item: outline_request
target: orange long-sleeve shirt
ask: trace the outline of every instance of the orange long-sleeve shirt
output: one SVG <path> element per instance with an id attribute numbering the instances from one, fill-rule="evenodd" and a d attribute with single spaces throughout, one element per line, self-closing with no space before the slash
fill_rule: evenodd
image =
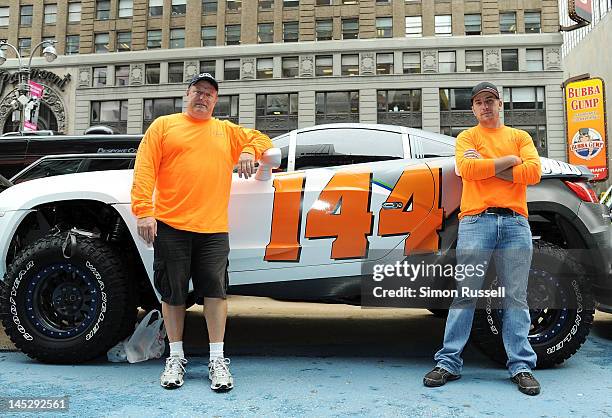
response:
<path id="1" fill-rule="evenodd" d="M 244 128 L 233 123 L 212 118 L 206 121 L 201 121 L 181 113 L 158 117 L 147 130 L 137 152 L 131 196 L 132 212 L 139 218 L 151 216 L 177 229 L 203 233 L 228 232 L 228 208 L 233 168 L 242 152 L 252 153 L 258 159 L 265 150 L 272 147 L 271 139 L 257 130 Z"/>
<path id="2" fill-rule="evenodd" d="M 529 134 L 525 131 L 504 126 L 493 129 L 478 125 L 460 133 L 456 142 L 456 164 L 463 181 L 463 190 L 459 217 L 480 213 L 490 207 L 504 207 L 509 208 L 527 217 L 526 186 L 540 182 L 541 170 L 540 158 Z M 495 177 L 495 170 L 494 159 L 508 155 L 515 155 L 521 157 L 522 163 L 512 168 L 513 180 L 512 182 Z M 481 159 L 469 159 L 462 156 L 467 149 L 474 149 L 481 155 Z"/>

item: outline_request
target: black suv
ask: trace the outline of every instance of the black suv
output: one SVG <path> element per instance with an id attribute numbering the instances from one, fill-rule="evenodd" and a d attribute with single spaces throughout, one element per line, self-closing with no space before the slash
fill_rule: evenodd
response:
<path id="1" fill-rule="evenodd" d="M 59 135 L 38 135 L 34 134 L 21 136 L 0 136 L 0 174 L 6 178 L 10 178 L 40 158 L 49 155 L 67 154 L 128 153 L 136 153 L 143 135 L 124 135 L 92 134 L 71 136 Z"/>

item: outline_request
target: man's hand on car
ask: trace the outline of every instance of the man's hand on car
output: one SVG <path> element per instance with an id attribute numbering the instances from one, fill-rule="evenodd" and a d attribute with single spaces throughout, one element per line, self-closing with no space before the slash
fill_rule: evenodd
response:
<path id="1" fill-rule="evenodd" d="M 155 217 L 146 217 L 137 219 L 137 230 L 139 235 L 144 239 L 147 244 L 152 244 L 157 234 L 157 223 Z"/>
<path id="2" fill-rule="evenodd" d="M 243 177 L 246 179 L 250 178 L 251 175 L 255 173 L 255 156 L 252 154 L 246 152 L 242 152 L 239 157 L 238 164 L 237 163 L 239 177 Z"/>

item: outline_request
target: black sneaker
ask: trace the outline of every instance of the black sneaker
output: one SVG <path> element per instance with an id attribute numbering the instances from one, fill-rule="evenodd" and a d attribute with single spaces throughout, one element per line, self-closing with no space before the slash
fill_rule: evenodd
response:
<path id="1" fill-rule="evenodd" d="M 440 367 L 434 367 L 434 369 L 425 375 L 423 379 L 423 384 L 427 387 L 438 387 L 443 385 L 447 383 L 447 381 L 453 381 L 458 379 L 462 376 L 453 374 L 446 370 Z"/>
<path id="2" fill-rule="evenodd" d="M 540 384 L 531 373 L 527 372 L 520 372 L 511 378 L 512 381 L 518 385 L 519 391 L 525 394 L 533 396 L 540 394 Z"/>

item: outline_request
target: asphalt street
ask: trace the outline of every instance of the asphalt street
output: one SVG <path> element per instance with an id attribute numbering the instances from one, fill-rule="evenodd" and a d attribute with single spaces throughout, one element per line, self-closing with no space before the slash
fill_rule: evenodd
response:
<path id="1" fill-rule="evenodd" d="M 231 358 L 237 388 L 230 392 L 221 394 L 210 392 L 206 369 L 208 349 L 201 312 L 196 306 L 188 312 L 185 344 L 189 361 L 185 385 L 178 390 L 168 391 L 160 388 L 158 378 L 163 366 L 163 359 L 134 364 L 114 364 L 101 360 L 74 366 L 43 365 L 11 349 L 5 338 L 0 332 L 0 397 L 69 397 L 69 411 L 65 414 L 55 411 L 41 416 L 208 416 L 231 417 L 241 416 L 289 417 L 354 416 L 377 417 L 457 417 L 470 416 L 599 417 L 612 416 L 612 315 L 598 313 L 589 339 L 578 353 L 556 369 L 536 371 L 543 388 L 541 396 L 531 397 L 521 394 L 509 380 L 505 369 L 491 362 L 471 346 L 466 351 L 464 372 L 461 380 L 433 390 L 422 386 L 422 377 L 433 365 L 432 356 L 441 342 L 444 322 L 423 310 L 362 309 L 350 306 L 278 302 L 259 298 L 231 298 L 225 354 Z M 14 416 L 28 416 L 20 412 Z"/>

